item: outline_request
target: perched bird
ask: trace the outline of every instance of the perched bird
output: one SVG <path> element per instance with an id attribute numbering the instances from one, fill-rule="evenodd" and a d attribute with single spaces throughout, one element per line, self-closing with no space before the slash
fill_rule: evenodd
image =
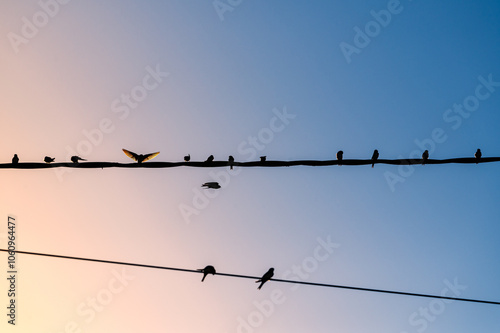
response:
<path id="1" fill-rule="evenodd" d="M 371 161 L 372 159 L 372 168 L 374 167 L 374 163 L 373 162 L 377 160 L 379 156 L 379 153 L 377 149 L 375 149 L 372 156 Z"/>
<path id="2" fill-rule="evenodd" d="M 266 156 L 260 156 L 260 162 L 265 162 L 266 160 Z"/>
<path id="3" fill-rule="evenodd" d="M 258 288 L 260 290 L 265 282 L 269 281 L 273 276 L 274 274 L 274 268 L 270 268 L 262 277 L 262 278 L 256 281 L 256 283 L 261 282 L 261 283 Z"/>
<path id="4" fill-rule="evenodd" d="M 340 166 L 342 165 L 343 155 L 343 151 L 339 150 L 341 151 L 338 151 L 336 156 L 338 161 L 339 161 L 338 164 Z"/>
<path id="5" fill-rule="evenodd" d="M 210 274 L 214 275 L 216 274 L 216 270 L 215 270 L 214 266 L 210 265 L 207 265 L 206 267 L 202 269 L 199 269 L 197 270 L 203 273 L 203 277 L 201 281 L 202 282 L 203 282 L 207 275 Z"/>
<path id="6" fill-rule="evenodd" d="M 212 155 L 210 155 L 205 162 L 212 162 L 214 160 L 214 156 Z"/>
<path id="7" fill-rule="evenodd" d="M 481 159 L 482 155 L 481 151 L 482 150 L 478 149 L 477 150 L 474 156 L 475 156 L 476 160 L 476 164 L 478 164 L 478 161 Z M 16 154 L 15 156 L 17 156 Z"/>
<path id="8" fill-rule="evenodd" d="M 232 170 L 233 168 L 233 164 L 231 163 L 234 163 L 234 158 L 231 154 L 228 158 L 228 161 L 230 165 L 230 169 Z"/>
<path id="9" fill-rule="evenodd" d="M 202 187 L 213 189 L 217 189 L 221 188 L 221 187 L 218 182 L 207 182 L 203 184 L 202 183 Z"/>
<path id="10" fill-rule="evenodd" d="M 49 163 L 53 162 L 55 159 L 56 158 L 50 158 L 52 157 L 45 156 L 44 161 L 44 162 Z"/>
<path id="11" fill-rule="evenodd" d="M 424 165 L 427 161 L 429 157 L 429 153 L 428 150 L 425 150 L 422 155 L 422 165 Z"/>
<path id="12" fill-rule="evenodd" d="M 71 159 L 72 162 L 75 163 L 79 163 L 79 161 L 85 161 L 87 160 L 80 158 L 82 157 L 76 156 L 72 156 Z"/>
<path id="13" fill-rule="evenodd" d="M 122 149 L 125 154 L 132 159 L 137 162 L 140 163 L 150 160 L 157 156 L 160 152 L 151 153 L 143 155 L 141 154 L 137 154 L 128 150 L 124 149 Z"/>
<path id="14" fill-rule="evenodd" d="M 188 162 L 189 160 L 190 162 L 190 154 L 189 154 L 185 156 L 184 157 L 184 161 Z"/>
<path id="15" fill-rule="evenodd" d="M 15 153 L 12 159 L 12 164 L 17 164 L 19 161 L 18 155 L 16 154 Z"/>

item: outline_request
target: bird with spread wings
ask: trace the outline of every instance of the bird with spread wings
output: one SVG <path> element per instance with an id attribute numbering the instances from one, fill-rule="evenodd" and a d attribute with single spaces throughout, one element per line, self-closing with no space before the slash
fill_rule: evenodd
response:
<path id="1" fill-rule="evenodd" d="M 122 149 L 125 154 L 132 159 L 140 163 L 151 160 L 152 159 L 157 156 L 160 152 L 151 153 L 142 155 L 143 154 L 137 154 L 128 150 L 124 149 Z"/>

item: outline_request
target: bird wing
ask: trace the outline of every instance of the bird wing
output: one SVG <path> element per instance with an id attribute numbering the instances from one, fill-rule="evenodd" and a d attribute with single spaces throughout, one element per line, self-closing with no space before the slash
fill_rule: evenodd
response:
<path id="1" fill-rule="evenodd" d="M 135 153 L 125 149 L 122 149 L 125 154 L 132 159 L 136 161 L 138 160 L 138 155 Z"/>
<path id="2" fill-rule="evenodd" d="M 154 152 L 156 153 L 152 153 L 144 155 L 144 160 L 143 160 L 144 162 L 152 159 L 158 155 L 159 155 L 160 152 Z"/>

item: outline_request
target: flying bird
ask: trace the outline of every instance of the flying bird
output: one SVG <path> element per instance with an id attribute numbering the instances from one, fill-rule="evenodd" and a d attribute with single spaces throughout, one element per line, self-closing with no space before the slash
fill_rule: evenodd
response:
<path id="1" fill-rule="evenodd" d="M 372 159 L 372 168 L 374 167 L 374 163 L 373 162 L 377 160 L 378 160 L 379 154 L 378 150 L 376 149 L 375 149 L 372 156 L 371 161 Z"/>
<path id="2" fill-rule="evenodd" d="M 234 158 L 231 154 L 228 158 L 228 161 L 230 165 L 230 169 L 232 170 L 233 168 L 233 164 L 231 163 L 234 163 Z"/>
<path id="3" fill-rule="evenodd" d="M 262 278 L 256 281 L 256 283 L 261 282 L 261 283 L 258 288 L 260 290 L 265 282 L 269 281 L 273 276 L 274 274 L 274 268 L 270 268 L 262 277 Z"/>
<path id="4" fill-rule="evenodd" d="M 337 152 L 336 156 L 338 161 L 339 161 L 338 164 L 340 166 L 342 165 L 343 155 L 343 150 L 342 152 L 341 150 Z"/>
<path id="5" fill-rule="evenodd" d="M 53 162 L 55 159 L 56 158 L 52 158 L 48 156 L 45 156 L 44 161 L 44 162 L 49 163 Z"/>
<path id="6" fill-rule="evenodd" d="M 132 159 L 137 162 L 140 163 L 150 160 L 157 156 L 160 152 L 151 153 L 143 155 L 141 154 L 137 154 L 128 150 L 124 149 L 122 149 L 125 154 Z"/>
<path id="7" fill-rule="evenodd" d="M 217 189 L 221 188 L 220 184 L 217 182 L 207 182 L 203 184 L 202 183 L 202 187 L 213 189 Z"/>
<path id="8" fill-rule="evenodd" d="M 482 150 L 478 149 L 477 150 L 474 156 L 475 156 L 476 160 L 476 164 L 478 164 L 478 161 L 481 159 L 482 155 L 481 151 Z"/>
<path id="9" fill-rule="evenodd" d="M 72 156 L 71 159 L 72 162 L 75 163 L 79 163 L 79 161 L 86 161 L 86 159 L 84 159 L 78 156 Z"/>
<path id="10" fill-rule="evenodd" d="M 212 155 L 210 155 L 205 162 L 212 162 L 214 160 L 214 156 Z"/>
<path id="11" fill-rule="evenodd" d="M 17 164 L 19 161 L 18 155 L 16 154 L 15 153 L 12 159 L 12 164 Z"/>
<path id="12" fill-rule="evenodd" d="M 185 156 L 184 157 L 184 161 L 188 162 L 189 160 L 190 162 L 190 154 L 189 154 Z"/>
<path id="13" fill-rule="evenodd" d="M 215 270 L 214 266 L 210 265 L 207 265 L 206 267 L 202 269 L 199 269 L 197 270 L 203 273 L 203 277 L 201 281 L 202 282 L 203 282 L 207 275 L 210 274 L 214 275 L 216 274 L 216 270 Z"/>
<path id="14" fill-rule="evenodd" d="M 427 161 L 429 157 L 429 153 L 428 150 L 425 150 L 422 155 L 422 165 L 424 165 Z"/>
<path id="15" fill-rule="evenodd" d="M 266 156 L 260 156 L 260 162 L 265 162 L 266 160 Z"/>

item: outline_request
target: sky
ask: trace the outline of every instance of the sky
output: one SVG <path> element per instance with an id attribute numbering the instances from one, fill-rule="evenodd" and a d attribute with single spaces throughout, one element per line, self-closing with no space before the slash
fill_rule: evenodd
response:
<path id="1" fill-rule="evenodd" d="M 499 156 L 500 90 L 500 4 L 494 0 L 474 1 L 387 0 L 361 1 L 210 0 L 128 1 L 7 0 L 0 3 L 0 163 L 9 163 L 16 153 L 22 162 L 41 162 L 46 154 L 61 162 L 76 154 L 90 161 L 133 162 L 122 152 L 123 148 L 139 153 L 161 152 L 153 161 L 180 161 L 189 153 L 192 161 L 203 161 L 212 153 L 216 160 L 254 161 L 265 155 L 268 160 L 335 159 L 336 151 L 343 150 L 345 159 L 368 159 L 377 148 L 381 159 L 417 158 L 427 149 L 431 158 L 472 157 L 479 147 L 485 157 Z M 500 301 L 499 163 L 400 166 L 394 165 L 267 168 L 212 168 L 0 169 L 0 248 L 7 248 L 8 217 L 14 217 L 17 250 L 189 269 L 213 265 L 218 272 L 260 277 L 272 266 L 275 278 L 496 301 Z M 258 290 L 255 281 L 210 274 L 202 284 L 201 274 L 17 254 L 16 297 L 8 297 L 8 254 L 0 252 L 1 332 L 98 332 L 360 332 L 387 333 L 500 331 L 500 306 L 494 305 L 270 282 Z M 13 298 L 16 305 L 15 326 L 8 323 L 7 307 Z M 218 180 L 221 190 L 204 190 L 200 184 Z"/>

